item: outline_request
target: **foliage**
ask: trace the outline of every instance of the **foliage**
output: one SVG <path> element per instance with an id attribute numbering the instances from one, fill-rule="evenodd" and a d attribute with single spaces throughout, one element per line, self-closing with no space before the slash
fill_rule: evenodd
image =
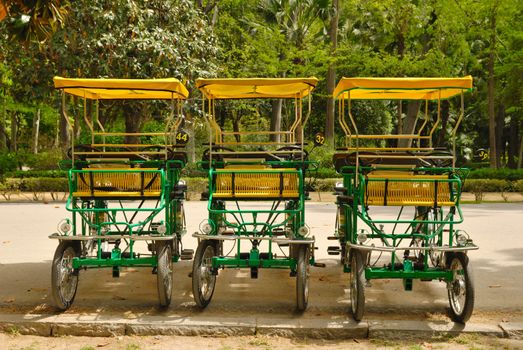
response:
<path id="1" fill-rule="evenodd" d="M 16 127 L 20 154 L 16 158 L 35 168 L 41 163 L 52 164 L 51 157 L 44 152 L 57 147 L 59 105 L 52 84 L 52 76 L 88 77 L 151 78 L 173 76 L 188 82 L 192 95 L 185 108 L 188 118 L 185 126 L 194 136 L 191 152 L 201 153 L 200 144 L 206 140 L 205 127 L 193 82 L 199 77 L 270 77 L 317 76 L 320 81 L 315 91 L 311 115 L 304 134 L 310 135 L 323 130 L 328 96 L 325 79 L 329 65 L 335 63 L 337 79 L 342 76 L 453 76 L 474 75 L 474 92 L 465 96 L 465 115 L 457 141 L 457 153 L 460 159 L 470 159 L 477 148 L 488 148 L 489 132 L 487 100 L 490 95 L 487 87 L 489 56 L 494 53 L 494 81 L 499 147 L 503 150 L 502 163 L 515 168 L 522 138 L 523 28 L 514 23 L 521 23 L 523 16 L 522 0 L 476 1 L 441 0 L 437 1 L 391 0 L 375 1 L 351 0 L 340 2 L 337 51 L 332 56 L 327 27 L 331 14 L 331 2 L 326 0 L 226 0 L 207 2 L 213 6 L 202 6 L 202 2 L 185 0 L 143 0 L 133 1 L 79 0 L 74 2 L 64 1 L 8 1 L 10 20 L 0 22 L 0 103 L 7 106 L 5 114 L 0 110 L 0 130 L 5 125 L 6 142 L 10 145 L 11 131 Z M 154 131 L 162 128 L 165 106 L 136 103 L 126 107 L 119 103 L 102 104 L 101 120 L 114 130 L 132 129 Z M 379 134 L 387 133 L 397 128 L 398 105 L 394 103 L 354 103 L 354 114 L 362 131 Z M 224 127 L 241 129 L 271 125 L 271 105 L 261 102 L 256 108 L 249 107 L 233 118 L 230 109 L 223 108 Z M 33 161 L 25 155 L 31 143 L 33 119 L 39 109 L 41 113 L 40 137 L 43 162 Z M 433 135 L 447 134 L 457 120 L 458 100 L 450 102 L 449 120 L 444 131 L 440 123 Z M 72 100 L 70 114 L 82 114 L 82 101 Z M 86 127 L 80 123 L 75 139 L 87 142 Z M 330 167 L 329 152 L 317 152 L 322 166 Z M 435 126 L 436 104 L 429 106 L 429 128 Z M 282 123 L 287 123 L 294 112 L 283 106 Z M 441 146 L 451 146 L 448 138 L 443 137 Z M 339 144 L 343 139 L 339 127 L 336 138 Z M 190 166 L 186 173 L 201 174 Z"/>
<path id="2" fill-rule="evenodd" d="M 26 178 L 67 178 L 67 171 L 59 170 L 30 170 L 28 171 L 15 171 L 7 173 L 6 177 L 23 179 Z"/>
<path id="3" fill-rule="evenodd" d="M 514 186 L 515 191 L 521 193 L 523 196 L 523 179 L 522 179 L 520 180 L 519 180 L 515 182 L 513 188 Z"/>
<path id="4" fill-rule="evenodd" d="M 470 179 L 498 179 L 510 181 L 515 181 L 523 179 L 523 169 L 506 169 L 508 168 L 498 169 L 484 168 L 482 169 L 477 169 L 471 171 L 467 178 Z"/>
<path id="5" fill-rule="evenodd" d="M 16 169 L 18 165 L 16 158 L 16 156 L 14 153 L 10 153 L 4 152 L 5 153 L 0 153 L 0 180 L 6 172 L 12 171 Z"/>

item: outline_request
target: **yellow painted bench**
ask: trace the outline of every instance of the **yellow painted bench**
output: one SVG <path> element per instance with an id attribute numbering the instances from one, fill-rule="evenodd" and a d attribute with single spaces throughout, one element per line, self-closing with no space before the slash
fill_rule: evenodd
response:
<path id="1" fill-rule="evenodd" d="M 390 172 L 383 171 L 367 174 L 365 193 L 365 203 L 369 205 L 402 206 L 456 206 L 456 198 L 451 199 L 451 195 L 450 186 L 453 186 L 447 175 L 423 175 L 401 172 Z"/>
<path id="2" fill-rule="evenodd" d="M 226 199 L 266 199 L 289 198 L 299 198 L 300 194 L 299 181 L 299 174 L 296 169 L 280 168 L 269 168 L 263 165 L 246 165 L 240 166 L 236 165 L 227 167 L 223 169 L 216 170 L 215 190 L 213 194 L 213 198 Z M 248 173 L 243 171 L 253 171 Z"/>
<path id="3" fill-rule="evenodd" d="M 162 190 L 161 185 L 161 175 L 157 168 L 139 168 L 135 169 L 127 168 L 98 168 L 94 169 L 83 169 L 82 172 L 75 173 L 77 187 L 73 194 L 74 197 L 105 197 L 109 198 L 114 197 L 160 197 Z M 100 170 L 115 170 L 119 172 L 100 172 Z M 147 172 L 151 170 L 157 170 L 154 172 Z"/>

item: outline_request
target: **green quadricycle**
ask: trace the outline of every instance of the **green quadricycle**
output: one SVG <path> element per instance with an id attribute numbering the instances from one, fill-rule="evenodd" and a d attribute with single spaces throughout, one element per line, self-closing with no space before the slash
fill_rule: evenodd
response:
<path id="1" fill-rule="evenodd" d="M 317 84 L 317 78 L 286 78 L 274 79 L 253 78 L 249 79 L 197 79 L 196 86 L 201 90 L 203 97 L 203 108 L 210 130 L 208 149 L 204 152 L 201 166 L 208 171 L 208 192 L 204 194 L 208 202 L 208 218 L 201 223 L 200 232 L 193 235 L 200 241 L 194 259 L 192 277 L 194 298 L 198 306 L 206 307 L 212 298 L 219 268 L 243 268 L 250 269 L 251 278 L 257 278 L 260 268 L 279 268 L 290 269 L 291 276 L 296 276 L 297 310 L 303 310 L 307 307 L 309 266 L 314 263 L 314 241 L 305 222 L 305 199 L 304 180 L 306 172 L 315 166 L 308 158 L 308 152 L 304 149 L 303 130 L 311 109 L 311 92 Z M 264 104 L 266 110 L 272 109 L 269 102 L 282 103 L 281 99 L 292 117 L 280 131 L 269 131 L 258 123 L 253 123 L 241 129 L 231 121 L 246 110 L 255 116 L 260 110 L 258 103 Z M 303 102 L 308 100 L 308 114 L 303 116 Z M 228 126 L 233 131 L 225 131 Z"/>
<path id="2" fill-rule="evenodd" d="M 471 316 L 474 303 L 474 288 L 470 272 L 467 251 L 477 249 L 466 232 L 456 229 L 456 225 L 463 221 L 460 199 L 463 179 L 468 170 L 455 167 L 455 147 L 456 132 L 463 117 L 464 103 L 464 93 L 472 89 L 472 77 L 462 78 L 343 78 L 336 87 L 334 95 L 337 99 L 340 125 L 345 135 L 342 146 L 334 156 L 335 169 L 343 178 L 343 184 L 336 185 L 337 199 L 337 215 L 335 236 L 330 238 L 339 241 L 339 246 L 329 247 L 329 254 L 341 254 L 341 260 L 346 272 L 350 272 L 350 298 L 353 317 L 359 321 L 364 315 L 365 291 L 368 281 L 375 279 L 402 279 L 406 290 L 412 290 L 414 280 L 440 280 L 447 284 L 451 318 L 458 322 L 466 322 Z M 362 120 L 352 114 L 354 100 L 398 100 L 398 130 L 410 129 L 408 133 L 401 132 L 385 135 L 366 134 L 358 124 Z M 451 131 L 452 151 L 433 147 L 433 136 L 441 121 L 441 101 L 461 95 L 460 112 L 448 119 Z M 414 122 L 402 127 L 402 101 L 424 106 L 424 118 L 414 118 Z M 389 217 L 379 206 L 392 206 L 398 208 L 397 216 Z M 429 104 L 433 102 L 433 116 L 429 112 Z"/>
<path id="3" fill-rule="evenodd" d="M 57 307 L 64 310 L 70 307 L 75 297 L 81 269 L 106 267 L 112 269 L 113 277 L 119 277 L 121 267 L 150 267 L 157 276 L 157 288 L 161 307 L 170 304 L 173 282 L 173 263 L 182 258 L 192 259 L 192 251 L 182 249 L 181 238 L 185 231 L 185 220 L 183 208 L 186 186 L 180 178 L 180 173 L 187 161 L 184 149 L 188 135 L 179 129 L 182 121 L 181 103 L 188 95 L 187 89 L 176 79 L 71 79 L 54 77 L 55 88 L 62 90 L 62 112 L 71 132 L 72 146 L 69 151 L 69 159 L 62 162 L 61 167 L 69 169 L 69 195 L 65 207 L 72 215 L 58 224 L 58 232 L 49 237 L 59 241 L 52 264 L 52 296 Z M 166 114 L 165 129 L 159 132 L 112 132 L 107 130 L 99 113 L 100 105 L 110 107 L 116 103 L 131 104 L 130 100 L 139 100 L 143 103 L 152 104 L 157 112 Z M 69 95 L 83 99 L 83 119 L 89 134 L 88 144 L 75 142 L 75 134 L 79 129 L 80 118 L 68 118 L 66 104 Z"/>

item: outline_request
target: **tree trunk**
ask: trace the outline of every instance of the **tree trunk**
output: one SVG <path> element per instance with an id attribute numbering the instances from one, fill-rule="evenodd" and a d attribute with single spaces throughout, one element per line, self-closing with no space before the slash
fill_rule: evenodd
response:
<path id="1" fill-rule="evenodd" d="M 328 95 L 327 102 L 327 110 L 326 115 L 325 134 L 326 140 L 328 144 L 334 145 L 335 141 L 334 139 L 335 135 L 334 121 L 335 117 L 335 106 L 334 99 L 332 95 L 335 88 L 336 76 L 336 67 L 334 63 L 331 63 L 328 68 L 327 75 L 327 91 Z M 332 12 L 333 12 L 330 23 L 329 33 L 329 37 L 331 44 L 331 49 L 330 51 L 331 57 L 335 56 L 335 52 L 337 48 L 337 37 L 339 17 L 339 0 L 332 0 Z"/>
<path id="2" fill-rule="evenodd" d="M 441 118 L 441 128 L 436 141 L 435 144 L 436 147 L 445 147 L 445 142 L 446 130 L 449 118 L 450 104 L 448 100 L 444 100 L 442 101 L 441 102 L 441 110 L 440 114 Z"/>
<path id="3" fill-rule="evenodd" d="M 519 150 L 519 154 L 517 168 L 518 169 L 522 168 L 523 158 L 523 135 L 521 138 Z"/>
<path id="4" fill-rule="evenodd" d="M 218 20 L 219 8 L 217 4 L 216 4 L 214 8 L 214 9 L 211 21 L 211 27 L 213 28 L 215 27 Z"/>
<path id="5" fill-rule="evenodd" d="M 125 113 L 125 121 L 126 133 L 139 133 L 141 129 L 141 117 L 133 113 Z M 124 139 L 124 143 L 129 144 L 139 144 L 140 140 L 138 136 L 134 135 L 127 135 Z"/>
<path id="6" fill-rule="evenodd" d="M 502 157 L 505 162 L 505 145 L 503 134 L 504 134 L 504 130 L 505 108 L 502 102 L 498 106 L 498 110 L 496 116 L 496 139 L 497 161 L 498 167 L 502 167 Z"/>
<path id="7" fill-rule="evenodd" d="M 518 155 L 518 151 L 519 127 L 517 117 L 513 116 L 511 118 L 510 124 L 508 144 L 508 157 L 507 166 L 512 169 L 515 169 L 517 165 L 516 162 L 516 158 Z"/>
<path id="8" fill-rule="evenodd" d="M 498 152 L 496 146 L 496 118 L 494 101 L 495 97 L 495 87 L 494 64 L 495 56 L 496 32 L 496 19 L 495 12 L 492 12 L 490 20 L 491 26 L 490 48 L 488 62 L 488 88 L 487 93 L 488 105 L 489 127 L 489 136 L 490 158 L 490 168 L 499 168 L 498 157 Z"/>
<path id="9" fill-rule="evenodd" d="M 60 110 L 59 127 L 59 133 L 60 147 L 64 156 L 66 155 L 68 148 L 73 145 L 70 145 L 70 133 L 69 126 L 65 118 L 65 116 L 61 108 Z"/>
<path id="10" fill-rule="evenodd" d="M 402 126 L 403 128 L 401 134 L 413 134 L 416 126 L 416 123 L 420 105 L 420 101 L 409 101 L 407 105 L 407 111 L 405 121 L 403 121 Z M 412 139 L 400 139 L 398 143 L 398 147 L 412 147 Z"/>
<path id="11" fill-rule="evenodd" d="M 41 109 L 39 108 L 38 107 L 35 116 L 33 120 L 32 141 L 32 153 L 37 155 L 38 151 L 38 146 L 39 130 L 41 113 Z"/>
<path id="12" fill-rule="evenodd" d="M 397 134 L 399 135 L 403 133 L 403 115 L 402 100 L 399 100 L 398 102 L 398 106 L 397 113 L 398 111 L 397 120 Z M 397 139 L 395 145 L 395 147 L 400 147 L 400 139 Z"/>
<path id="13" fill-rule="evenodd" d="M 7 108 L 6 103 L 7 105 L 7 99 L 3 96 L 2 103 L 2 109 L 0 119 L 0 152 L 2 152 L 7 149 L 7 141 L 6 126 Z"/>
<path id="14" fill-rule="evenodd" d="M 187 145 L 189 157 L 189 161 L 194 163 L 195 161 L 196 163 L 196 152 L 195 139 L 194 135 L 195 135 L 194 125 L 195 127 L 194 118 L 191 114 L 187 114 L 186 117 L 186 123 L 188 130 L 189 135 L 191 136 L 189 139 L 188 145 Z"/>
<path id="15" fill-rule="evenodd" d="M 16 152 L 17 150 L 17 140 L 18 126 L 18 122 L 17 118 L 16 113 L 12 113 L 11 118 L 11 137 L 10 148 L 10 152 Z"/>
<path id="16" fill-rule="evenodd" d="M 232 114 L 233 116 L 232 123 L 234 135 L 236 142 L 241 142 L 241 135 L 237 133 L 241 132 L 240 131 L 240 123 L 242 115 L 241 113 L 237 111 L 237 112 Z"/>
<path id="17" fill-rule="evenodd" d="M 281 117 L 283 100 L 281 99 L 277 99 L 279 100 L 273 100 L 272 103 L 272 108 L 271 121 L 270 130 L 278 132 L 281 131 Z M 276 142 L 281 142 L 281 135 L 279 134 L 272 134 L 271 137 L 271 141 Z"/>

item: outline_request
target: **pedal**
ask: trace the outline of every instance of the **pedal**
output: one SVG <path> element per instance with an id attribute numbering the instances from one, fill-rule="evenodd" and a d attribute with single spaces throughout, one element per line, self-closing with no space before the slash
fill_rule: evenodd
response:
<path id="1" fill-rule="evenodd" d="M 233 230 L 225 230 L 220 234 L 222 235 L 229 236 L 233 236 L 235 234 Z"/>
<path id="2" fill-rule="evenodd" d="M 328 256 L 329 255 L 340 255 L 341 251 L 341 248 L 338 246 L 329 246 L 327 249 Z"/>
<path id="3" fill-rule="evenodd" d="M 316 262 L 312 265 L 315 267 L 325 268 L 326 266 L 326 264 L 324 263 L 320 263 Z"/>
<path id="4" fill-rule="evenodd" d="M 328 235 L 327 240 L 339 240 L 339 237 L 335 236 L 329 236 Z"/>
<path id="5" fill-rule="evenodd" d="M 194 255 L 194 250 L 192 249 L 183 249 L 181 252 L 180 259 L 183 260 L 192 260 Z"/>
<path id="6" fill-rule="evenodd" d="M 282 228 L 277 228 L 272 231 L 274 237 L 275 236 L 285 236 L 285 232 L 286 233 Z"/>

